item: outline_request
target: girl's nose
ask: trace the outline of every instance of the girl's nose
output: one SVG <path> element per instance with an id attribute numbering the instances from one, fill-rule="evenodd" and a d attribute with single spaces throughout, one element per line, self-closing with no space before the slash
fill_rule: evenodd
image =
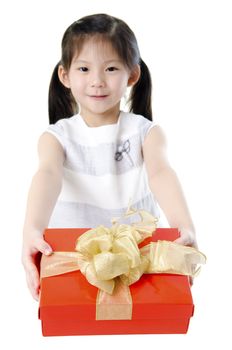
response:
<path id="1" fill-rule="evenodd" d="M 104 87 L 105 85 L 104 79 L 102 75 L 103 74 L 96 73 L 98 74 L 94 74 L 92 77 L 91 82 L 91 86 L 94 87 Z"/>

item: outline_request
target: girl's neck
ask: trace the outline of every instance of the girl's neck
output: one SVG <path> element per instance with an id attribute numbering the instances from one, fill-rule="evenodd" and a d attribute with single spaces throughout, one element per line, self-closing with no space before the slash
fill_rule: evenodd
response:
<path id="1" fill-rule="evenodd" d="M 81 116 L 84 121 L 88 127 L 98 127 L 106 125 L 115 124 L 119 121 L 118 120 L 120 113 L 120 111 L 117 107 L 117 110 L 114 110 L 108 111 L 102 114 L 100 114 L 88 112 L 81 110 L 80 113 Z"/>

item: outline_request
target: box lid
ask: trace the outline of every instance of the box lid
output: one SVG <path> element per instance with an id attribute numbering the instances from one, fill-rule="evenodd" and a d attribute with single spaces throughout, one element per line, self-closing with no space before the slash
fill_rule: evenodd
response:
<path id="1" fill-rule="evenodd" d="M 133 302 L 133 306 L 132 319 L 141 319 L 184 318 L 192 316 L 193 312 L 193 302 L 188 277 L 186 276 L 166 274 L 144 274 L 137 282 L 130 286 L 130 290 Z M 61 315 L 70 319 L 81 320 L 94 320 L 96 313 L 96 301 L 98 290 L 96 287 L 91 285 L 81 273 L 82 272 L 79 271 L 51 277 L 43 278 L 41 282 L 40 308 L 39 313 L 40 319 L 52 319 Z M 88 229 L 69 229 L 46 229 L 44 235 L 45 239 L 51 246 L 54 251 L 72 251 L 75 246 L 76 239 Z M 158 228 L 152 236 L 152 241 L 163 240 L 168 240 L 172 241 L 177 238 L 179 234 L 177 229 L 168 229 Z"/>

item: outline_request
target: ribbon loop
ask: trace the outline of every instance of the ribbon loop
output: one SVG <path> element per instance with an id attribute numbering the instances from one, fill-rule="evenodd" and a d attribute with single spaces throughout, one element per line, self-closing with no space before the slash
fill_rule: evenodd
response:
<path id="1" fill-rule="evenodd" d="M 150 243 L 150 259 L 149 257 L 150 264 L 148 269 L 148 273 L 168 273 L 186 275 L 190 276 L 194 276 L 197 270 L 197 264 L 204 264 L 206 260 L 205 255 L 194 248 L 177 244 L 173 242 L 167 241 L 162 241 L 154 242 Z"/>

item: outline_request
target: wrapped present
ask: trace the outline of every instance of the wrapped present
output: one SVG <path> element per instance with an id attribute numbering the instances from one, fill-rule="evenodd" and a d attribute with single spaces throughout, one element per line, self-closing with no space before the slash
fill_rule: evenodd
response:
<path id="1" fill-rule="evenodd" d="M 196 274 L 196 265 L 204 262 L 205 258 L 203 254 L 190 247 L 184 247 L 171 242 L 179 236 L 178 229 L 167 229 L 159 228 L 154 231 L 155 227 L 147 225 L 143 221 L 141 225 L 115 225 L 111 230 L 102 226 L 95 229 L 46 229 L 44 235 L 45 240 L 50 244 L 55 253 L 49 257 L 43 256 L 41 267 L 41 287 L 39 311 L 39 317 L 42 322 L 42 332 L 44 336 L 111 334 L 173 333 L 187 333 L 190 318 L 193 314 L 194 308 L 188 276 Z"/>

